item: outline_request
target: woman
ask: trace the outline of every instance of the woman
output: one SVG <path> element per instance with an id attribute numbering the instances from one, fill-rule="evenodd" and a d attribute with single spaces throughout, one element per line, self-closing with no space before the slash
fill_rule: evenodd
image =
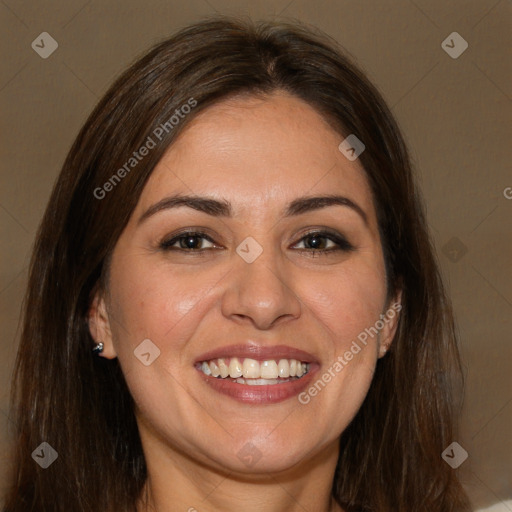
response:
<path id="1" fill-rule="evenodd" d="M 269 23 L 259 25 L 222 18 L 192 25 L 150 51 L 119 78 L 98 105 L 77 137 L 55 186 L 37 237 L 26 300 L 24 324 L 13 389 L 13 408 L 17 413 L 15 464 L 5 508 L 12 512 L 33 510 L 78 511 L 345 511 L 400 512 L 467 511 L 470 506 L 453 470 L 440 456 L 453 440 L 454 393 L 461 374 L 451 310 L 440 279 L 406 148 L 395 121 L 378 92 L 331 41 L 302 27 Z"/>

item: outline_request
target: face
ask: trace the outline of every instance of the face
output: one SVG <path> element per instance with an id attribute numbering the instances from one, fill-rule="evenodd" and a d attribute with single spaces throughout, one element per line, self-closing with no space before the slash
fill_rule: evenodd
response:
<path id="1" fill-rule="evenodd" d="M 337 149 L 343 137 L 332 129 L 312 107 L 288 94 L 277 93 L 264 99 L 234 99 L 212 106 L 194 119 L 156 166 L 112 255 L 108 295 L 94 299 L 90 320 L 92 336 L 106 344 L 102 357 L 118 357 L 135 404 L 143 445 L 182 454 L 202 465 L 252 473 L 284 470 L 333 448 L 367 395 L 377 361 L 394 334 L 396 319 L 382 316 L 388 309 L 384 261 L 370 188 L 358 160 L 350 161 Z M 175 200 L 177 196 L 194 196 L 196 202 Z"/>

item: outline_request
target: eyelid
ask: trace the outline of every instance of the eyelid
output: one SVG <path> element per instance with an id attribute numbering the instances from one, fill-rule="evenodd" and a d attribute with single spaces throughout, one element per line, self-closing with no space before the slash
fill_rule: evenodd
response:
<path id="1" fill-rule="evenodd" d="M 300 249 L 298 250 L 314 253 L 321 253 L 336 252 L 340 250 L 346 252 L 352 251 L 356 249 L 354 245 L 348 241 L 346 237 L 340 233 L 329 228 L 323 227 L 317 227 L 315 228 L 311 228 L 307 231 L 300 234 L 300 238 L 294 244 L 294 246 L 301 242 L 308 237 L 316 236 L 327 239 L 336 244 L 336 247 L 328 249 Z"/>
<path id="2" fill-rule="evenodd" d="M 200 252 L 206 250 L 206 249 L 190 249 L 187 251 L 186 249 L 172 248 L 179 240 L 187 236 L 192 237 L 203 238 L 215 246 L 215 247 L 207 249 L 220 248 L 223 247 L 215 241 L 203 228 L 186 228 L 168 236 L 164 237 L 160 243 L 158 244 L 161 249 L 168 250 L 180 250 L 185 252 Z"/>

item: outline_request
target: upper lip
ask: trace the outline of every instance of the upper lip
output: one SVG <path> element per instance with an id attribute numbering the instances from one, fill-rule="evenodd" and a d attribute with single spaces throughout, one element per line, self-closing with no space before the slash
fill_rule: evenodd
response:
<path id="1" fill-rule="evenodd" d="M 237 357 L 238 358 L 250 358 L 263 361 L 266 360 L 295 359 L 302 362 L 313 363 L 318 362 L 316 358 L 311 354 L 305 351 L 285 345 L 264 346 L 253 342 L 245 344 L 231 345 L 218 348 L 204 353 L 197 358 L 196 363 L 221 358 Z"/>

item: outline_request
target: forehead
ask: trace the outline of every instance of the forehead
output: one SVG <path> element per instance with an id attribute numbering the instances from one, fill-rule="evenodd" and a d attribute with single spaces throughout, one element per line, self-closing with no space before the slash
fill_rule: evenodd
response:
<path id="1" fill-rule="evenodd" d="M 176 193 L 205 195 L 230 200 L 236 212 L 251 209 L 264 208 L 270 211 L 283 205 L 298 196 L 341 193 L 356 201 L 372 216 L 373 208 L 371 194 L 364 170 L 358 161 L 350 161 L 337 149 L 344 136 L 333 129 L 315 109 L 303 101 L 286 93 L 275 93 L 264 98 L 242 97 L 226 100 L 209 107 L 197 115 L 169 148 L 155 168 L 140 198 L 140 208 L 147 207 L 167 194 Z"/>

